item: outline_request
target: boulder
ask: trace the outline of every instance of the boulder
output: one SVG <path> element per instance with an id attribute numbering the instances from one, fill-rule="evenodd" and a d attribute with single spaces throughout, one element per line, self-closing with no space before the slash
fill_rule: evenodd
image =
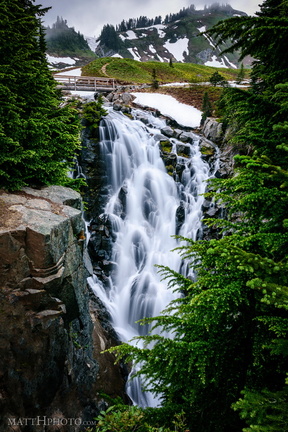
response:
<path id="1" fill-rule="evenodd" d="M 172 128 L 168 126 L 165 127 L 161 129 L 161 134 L 162 134 L 168 137 L 173 137 L 174 133 L 174 132 Z"/>
<path id="2" fill-rule="evenodd" d="M 216 119 L 209 117 L 205 120 L 202 130 L 202 133 L 207 139 L 212 141 L 217 144 L 218 143 L 222 141 L 223 135 L 223 127 L 222 123 L 219 123 Z"/>
<path id="3" fill-rule="evenodd" d="M 0 190 L 0 212 L 1 216 L 0 239 L 0 291 L 1 303 L 0 326 L 0 409 L 1 413 L 0 432 L 6 432 L 11 426 L 20 424 L 18 419 L 34 419 L 38 416 L 54 418 L 77 418 L 81 421 L 56 430 L 65 432 L 79 432 L 84 421 L 90 421 L 100 412 L 102 400 L 98 393 L 106 387 L 112 397 L 120 396 L 125 399 L 125 377 L 121 368 L 113 366 L 112 355 L 106 356 L 105 361 L 113 371 L 113 381 L 115 378 L 115 391 L 104 383 L 107 379 L 106 368 L 102 358 L 100 366 L 99 353 L 103 346 L 108 347 L 119 342 L 108 337 L 97 315 L 97 308 L 93 307 L 93 316 L 89 309 L 92 299 L 86 282 L 92 267 L 86 252 L 85 239 L 85 229 L 81 209 L 82 203 L 80 195 L 71 189 L 57 186 L 40 189 L 25 188 L 19 192 L 10 194 Z M 30 421 L 26 426 L 11 430 L 41 432 L 43 425 L 33 425 Z"/>

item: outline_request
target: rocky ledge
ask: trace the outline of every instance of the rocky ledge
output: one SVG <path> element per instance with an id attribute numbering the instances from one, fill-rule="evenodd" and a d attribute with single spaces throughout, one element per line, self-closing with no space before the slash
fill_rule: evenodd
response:
<path id="1" fill-rule="evenodd" d="M 117 342 L 108 326 L 103 324 L 103 312 L 96 298 L 90 292 L 86 282 L 91 266 L 86 252 L 84 226 L 82 215 L 80 194 L 70 189 L 58 186 L 53 186 L 38 190 L 25 188 L 19 192 L 10 194 L 0 190 L 0 290 L 1 302 L 0 325 L 0 408 L 1 414 L 0 431 L 50 431 L 54 430 L 74 432 L 85 430 L 104 403 L 101 396 L 103 391 L 112 397 L 120 396 L 124 398 L 125 375 L 120 367 L 114 366 L 114 359 L 111 354 L 99 354 L 102 350 Z"/>

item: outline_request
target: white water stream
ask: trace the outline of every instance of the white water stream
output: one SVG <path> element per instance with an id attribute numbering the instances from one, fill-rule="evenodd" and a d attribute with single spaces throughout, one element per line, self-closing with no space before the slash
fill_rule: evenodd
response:
<path id="1" fill-rule="evenodd" d="M 111 274 L 108 289 L 103 287 L 96 277 L 90 278 L 89 282 L 96 295 L 103 301 L 111 315 L 114 327 L 122 341 L 128 341 L 134 336 L 146 334 L 149 329 L 136 323 L 140 318 L 158 315 L 177 294 L 167 289 L 166 282 L 162 281 L 155 264 L 167 266 L 179 272 L 181 265 L 181 259 L 178 253 L 172 251 L 177 245 L 177 240 L 172 237 L 176 232 L 176 210 L 181 205 L 185 210 L 185 221 L 178 234 L 195 239 L 201 228 L 203 195 L 206 185 L 206 181 L 212 174 L 208 165 L 201 157 L 198 144 L 200 138 L 195 135 L 194 143 L 190 145 L 190 158 L 184 158 L 186 165 L 180 182 L 176 182 L 167 173 L 159 151 L 157 136 L 165 125 L 164 120 L 157 119 L 151 114 L 145 113 L 151 127 L 147 127 L 140 120 L 131 120 L 122 114 L 111 110 L 101 126 L 101 150 L 106 163 L 110 186 L 110 197 L 104 210 L 112 222 L 116 239 L 114 243 L 113 254 L 114 270 Z M 158 403 L 148 394 L 143 394 L 139 388 L 140 383 L 133 380 L 127 391 L 133 402 L 141 406 L 154 405 Z M 118 195 L 121 188 L 125 198 L 124 211 Z M 176 151 L 177 140 L 174 140 L 173 152 Z M 140 113 L 136 110 L 134 114 Z"/>

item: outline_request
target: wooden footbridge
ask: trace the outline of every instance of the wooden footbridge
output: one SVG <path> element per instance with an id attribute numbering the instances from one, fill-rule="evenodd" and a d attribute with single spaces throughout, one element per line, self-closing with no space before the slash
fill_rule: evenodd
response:
<path id="1" fill-rule="evenodd" d="M 58 82 L 57 87 L 66 90 L 88 91 L 103 92 L 109 92 L 115 90 L 116 88 L 115 80 L 111 78 L 99 77 L 81 76 L 77 76 L 61 74 L 54 74 L 54 79 Z"/>

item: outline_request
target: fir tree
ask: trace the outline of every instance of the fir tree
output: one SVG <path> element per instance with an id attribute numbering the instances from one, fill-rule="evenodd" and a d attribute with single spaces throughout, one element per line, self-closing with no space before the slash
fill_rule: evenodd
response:
<path id="1" fill-rule="evenodd" d="M 114 26 L 108 24 L 103 27 L 99 39 L 101 44 L 105 45 L 106 47 L 111 49 L 115 51 L 117 51 L 121 48 L 123 44 L 116 31 Z"/>
<path id="2" fill-rule="evenodd" d="M 237 84 L 241 84 L 245 77 L 245 73 L 243 63 L 241 63 L 240 69 L 236 79 L 236 82 Z"/>
<path id="3" fill-rule="evenodd" d="M 212 85 L 215 86 L 219 85 L 224 87 L 225 86 L 228 84 L 224 77 L 217 71 L 213 73 L 209 80 Z"/>
<path id="4" fill-rule="evenodd" d="M 253 84 L 249 90 L 225 88 L 222 100 L 222 114 L 225 124 L 233 125 L 234 135 L 229 144 L 242 153 L 235 157 L 235 175 L 228 179 L 213 179 L 206 196 L 224 204 L 226 209 L 226 218 L 206 220 L 208 226 L 217 226 L 223 236 L 218 240 L 200 240 L 182 239 L 184 245 L 178 249 L 184 258 L 189 259 L 198 278 L 193 281 L 165 267 L 161 267 L 163 277 L 169 281 L 170 287 L 183 295 L 170 304 L 158 317 L 145 319 L 142 323 L 152 325 L 151 335 L 140 337 L 141 347 L 124 344 L 115 351 L 142 365 L 139 374 L 143 374 L 146 386 L 162 397 L 163 407 L 170 421 L 175 412 L 183 410 L 192 430 L 199 432 L 287 431 L 288 281 L 288 220 L 287 216 L 288 200 L 288 103 L 288 59 L 284 48 L 288 35 L 287 0 L 265 0 L 257 17 L 234 17 L 217 25 L 210 33 L 218 36 L 220 42 L 232 37 L 235 49 L 241 48 L 243 54 L 257 58 L 252 70 Z M 174 339 L 166 336 L 165 331 L 170 331 Z"/>
<path id="5" fill-rule="evenodd" d="M 84 54 L 91 53 L 89 46 L 83 35 L 78 32 L 73 28 L 68 27 L 67 23 L 68 22 L 61 17 L 57 17 L 57 21 L 52 26 L 52 28 L 48 27 L 46 29 L 46 36 L 47 52 L 54 53 L 60 55 L 70 55 L 72 56 Z"/>
<path id="6" fill-rule="evenodd" d="M 0 58 L 1 65 L 0 80 L 0 93 L 1 97 L 0 112 L 0 135 L 1 145 L 0 168 L 0 177 L 1 187 L 13 190 L 17 189 L 25 185 L 62 184 L 67 181 L 66 173 L 69 167 L 70 161 L 79 145 L 79 123 L 76 111 L 67 106 L 60 109 L 61 100 L 47 63 L 45 53 L 45 43 L 40 19 L 47 10 L 29 0 L 12 0 L 8 2 L 1 0 L 0 5 L 1 35 Z"/>
<path id="7" fill-rule="evenodd" d="M 207 91 L 205 91 L 203 95 L 202 106 L 201 111 L 202 109 L 201 125 L 203 125 L 207 117 L 210 117 L 212 114 L 212 105 Z"/>
<path id="8" fill-rule="evenodd" d="M 159 87 L 159 82 L 157 78 L 156 70 L 154 67 L 152 70 L 152 88 L 154 89 L 158 89 Z"/>

